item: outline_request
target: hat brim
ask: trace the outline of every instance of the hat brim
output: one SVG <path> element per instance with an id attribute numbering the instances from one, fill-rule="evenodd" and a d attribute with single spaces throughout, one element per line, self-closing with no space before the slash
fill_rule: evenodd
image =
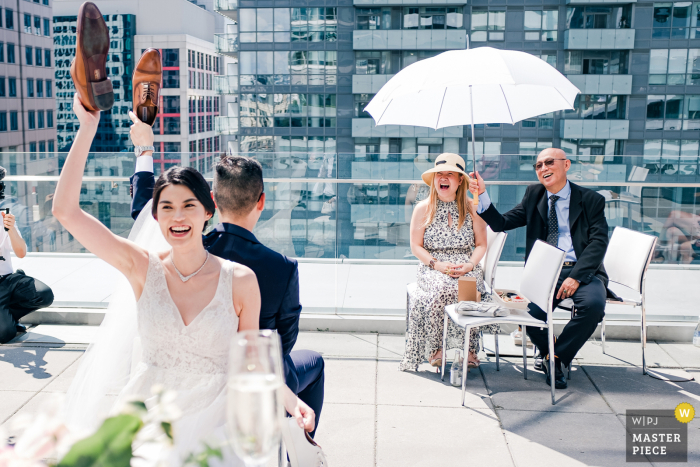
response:
<path id="1" fill-rule="evenodd" d="M 468 176 L 463 170 L 458 167 L 454 165 L 446 164 L 442 164 L 426 171 L 421 175 L 422 179 L 428 186 L 432 186 L 433 181 L 435 173 L 440 172 L 454 172 L 459 173 L 463 175 Z"/>

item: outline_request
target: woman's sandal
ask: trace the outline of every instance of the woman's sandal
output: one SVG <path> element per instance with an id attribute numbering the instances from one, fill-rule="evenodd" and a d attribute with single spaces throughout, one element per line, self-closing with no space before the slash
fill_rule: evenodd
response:
<path id="1" fill-rule="evenodd" d="M 440 353 L 439 357 L 437 351 L 433 356 L 430 361 L 431 366 L 436 367 L 441 367 L 442 365 L 442 354 Z"/>
<path id="2" fill-rule="evenodd" d="M 469 368 L 476 368 L 480 366 L 480 362 L 477 356 L 472 357 L 476 360 L 471 360 L 472 356 L 471 353 L 468 357 L 467 366 Z"/>

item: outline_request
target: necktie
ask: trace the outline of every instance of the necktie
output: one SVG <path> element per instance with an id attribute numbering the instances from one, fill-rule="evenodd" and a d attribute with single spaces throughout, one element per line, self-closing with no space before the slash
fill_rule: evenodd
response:
<path id="1" fill-rule="evenodd" d="M 558 228 L 558 219 L 555 206 L 557 201 L 560 197 L 555 195 L 550 196 L 551 204 L 549 211 L 548 220 L 548 226 L 547 243 L 548 243 L 556 247 L 558 244 L 558 237 L 559 233 Z"/>

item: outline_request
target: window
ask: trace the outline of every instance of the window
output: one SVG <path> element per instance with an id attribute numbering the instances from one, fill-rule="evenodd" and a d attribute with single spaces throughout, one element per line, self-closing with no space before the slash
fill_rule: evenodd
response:
<path id="1" fill-rule="evenodd" d="M 26 81 L 27 85 L 27 97 L 29 98 L 33 98 L 34 96 L 34 79 L 30 78 L 29 77 Z"/>
<path id="2" fill-rule="evenodd" d="M 32 130 L 36 128 L 36 122 L 35 111 L 31 110 L 30 109 L 27 113 L 28 121 L 28 127 L 26 127 L 30 130 Z"/>
<path id="3" fill-rule="evenodd" d="M 37 16 L 34 16 L 34 33 L 37 35 L 41 35 L 41 18 Z"/>
<path id="4" fill-rule="evenodd" d="M 650 54 L 649 77 L 649 84 L 664 85 L 684 85 L 682 84 L 695 85 L 700 84 L 700 49 L 651 49 Z"/>
<path id="5" fill-rule="evenodd" d="M 25 64 L 28 65 L 33 65 L 33 48 L 30 46 L 26 46 L 25 49 Z"/>
<path id="6" fill-rule="evenodd" d="M 51 110 L 47 110 L 46 113 L 46 127 L 49 128 L 53 128 L 54 125 L 53 120 L 53 111 Z"/>
<path id="7" fill-rule="evenodd" d="M 644 145 L 644 167 L 648 169 L 651 174 L 682 175 L 694 175 L 698 173 L 698 152 L 700 144 L 698 140 L 678 140 L 658 139 L 656 140 L 645 140 Z"/>
<path id="8" fill-rule="evenodd" d="M 566 139 L 561 139 L 561 149 L 568 155 L 586 155 L 590 156 L 605 155 L 623 155 L 624 141 L 620 140 L 608 140 Z"/>
<path id="9" fill-rule="evenodd" d="M 336 127 L 336 94 L 242 94 L 240 104 L 240 118 L 241 126 L 247 127 Z"/>
<path id="10" fill-rule="evenodd" d="M 629 51 L 566 51 L 565 56 L 565 74 L 597 74 L 601 75 L 616 74 L 628 74 Z"/>
<path id="11" fill-rule="evenodd" d="M 180 88 L 179 79 L 179 70 L 163 70 L 163 88 Z"/>
<path id="12" fill-rule="evenodd" d="M 7 43 L 7 63 L 12 64 L 16 63 L 15 62 L 15 45 L 11 43 Z"/>
<path id="13" fill-rule="evenodd" d="M 55 150 L 55 144 L 54 140 L 49 140 L 48 143 L 48 152 L 54 152 Z"/>
<path id="14" fill-rule="evenodd" d="M 214 105 L 214 113 L 218 113 L 219 111 L 219 97 L 214 97 L 213 101 Z"/>
<path id="15" fill-rule="evenodd" d="M 675 3 L 655 3 L 654 5 L 652 37 L 660 39 L 689 39 L 700 38 L 700 34 L 697 31 L 697 22 L 700 12 L 700 2 L 679 2 Z"/>
<path id="16" fill-rule="evenodd" d="M 46 97 L 49 98 L 53 97 L 52 94 L 52 81 L 50 80 L 45 80 Z"/>
<path id="17" fill-rule="evenodd" d="M 43 88 L 44 90 L 43 83 L 44 83 L 43 80 L 37 79 L 36 82 L 36 97 L 38 98 L 42 98 L 44 97 Z"/>
<path id="18" fill-rule="evenodd" d="M 24 32 L 27 33 L 31 34 L 32 30 L 31 21 L 31 15 L 29 14 L 24 14 Z"/>
<path id="19" fill-rule="evenodd" d="M 0 97 L 6 97 L 6 80 L 4 76 L 0 76 Z"/>
<path id="20" fill-rule="evenodd" d="M 4 56 L 5 56 L 4 49 L 4 43 L 2 42 L 0 42 L 0 63 L 4 62 L 5 61 Z"/>
<path id="21" fill-rule="evenodd" d="M 192 134 L 196 133 L 196 117 L 192 116 L 190 116 L 189 119 L 189 133 Z"/>
<path id="22" fill-rule="evenodd" d="M 51 67 L 51 50 L 49 49 L 45 49 L 44 52 L 44 66 L 47 67 Z"/>
<path id="23" fill-rule="evenodd" d="M 46 36 L 50 36 L 50 20 L 46 18 L 44 18 L 43 21 L 43 35 Z"/>
<path id="24" fill-rule="evenodd" d="M 211 115 L 207 115 L 206 118 L 206 131 L 213 131 L 213 118 Z"/>
<path id="25" fill-rule="evenodd" d="M 370 114 L 364 111 L 364 109 L 369 103 L 374 96 L 374 94 L 354 94 L 354 118 L 371 118 Z"/>
<path id="26" fill-rule="evenodd" d="M 7 112 L 3 111 L 1 112 L 0 113 L 0 132 L 5 132 L 8 130 L 7 121 Z"/>
<path id="27" fill-rule="evenodd" d="M 335 85 L 337 69 L 337 51 L 277 51 L 239 52 L 239 72 L 241 85 L 300 85 Z"/>
<path id="28" fill-rule="evenodd" d="M 616 7 L 592 6 L 579 6 L 567 8 L 567 28 L 574 29 L 610 29 L 631 28 L 631 5 L 626 6 Z"/>
<path id="29" fill-rule="evenodd" d="M 39 110 L 41 111 L 37 111 L 37 128 L 41 129 L 44 128 L 45 123 L 44 119 L 44 115 L 45 117 L 44 111 Z"/>
<path id="30" fill-rule="evenodd" d="M 239 38 L 241 42 L 254 43 L 288 42 L 293 41 L 320 42 L 324 41 L 335 42 L 337 35 L 337 8 L 268 8 L 248 9 L 239 9 Z"/>
<path id="31" fill-rule="evenodd" d="M 163 49 L 163 66 L 168 67 L 179 67 L 179 49 Z"/>
<path id="32" fill-rule="evenodd" d="M 646 130 L 696 130 L 700 129 L 700 95 L 647 95 L 647 101 Z"/>
<path id="33" fill-rule="evenodd" d="M 496 41 L 500 41 L 504 40 L 505 22 L 505 11 L 493 11 L 479 10 L 474 7 L 472 9 L 472 19 L 471 28 L 472 32 L 470 40 L 474 42 L 491 40 Z"/>
<path id="34" fill-rule="evenodd" d="M 35 50 L 35 65 L 38 66 L 42 66 L 42 50 L 43 49 L 37 48 Z"/>
<path id="35" fill-rule="evenodd" d="M 37 150 L 37 143 L 35 142 L 30 142 L 29 145 L 29 151 L 35 153 Z M 36 157 L 37 156 L 33 156 L 34 160 Z"/>
<path id="36" fill-rule="evenodd" d="M 11 97 L 17 97 L 17 91 L 16 78 L 12 77 L 8 77 L 8 96 Z"/>
<path id="37" fill-rule="evenodd" d="M 18 131 L 18 112 L 16 111 L 11 111 L 10 114 L 10 131 Z"/>
<path id="38" fill-rule="evenodd" d="M 205 131 L 204 120 L 204 116 L 199 116 L 197 117 L 198 123 L 198 132 L 203 132 Z"/>
<path id="39" fill-rule="evenodd" d="M 557 57 L 556 52 L 553 51 L 547 54 L 542 54 L 538 57 L 555 68 L 557 67 Z"/>
<path id="40" fill-rule="evenodd" d="M 558 10 L 529 10 L 525 11 L 524 20 L 525 40 L 544 41 L 557 41 L 558 17 Z"/>
<path id="41" fill-rule="evenodd" d="M 180 135 L 180 117 L 178 116 L 176 117 L 163 117 L 163 134 L 168 135 Z"/>
<path id="42" fill-rule="evenodd" d="M 180 96 L 163 96 L 163 105 L 162 114 L 180 114 Z"/>
<path id="43" fill-rule="evenodd" d="M 44 141 L 40 141 L 39 144 L 39 152 L 46 152 L 46 142 Z M 42 157 L 43 159 L 43 156 Z"/>
<path id="44" fill-rule="evenodd" d="M 43 0 L 43 5 L 47 5 L 48 7 L 49 3 L 49 0 Z"/>
<path id="45" fill-rule="evenodd" d="M 5 9 L 5 27 L 10 30 L 14 29 L 14 19 L 13 10 L 6 8 Z"/>
<path id="46" fill-rule="evenodd" d="M 580 95 L 576 97 L 573 110 L 568 110 L 564 111 L 564 118 L 571 119 L 626 119 L 626 108 L 627 100 L 626 96 L 610 95 Z"/>

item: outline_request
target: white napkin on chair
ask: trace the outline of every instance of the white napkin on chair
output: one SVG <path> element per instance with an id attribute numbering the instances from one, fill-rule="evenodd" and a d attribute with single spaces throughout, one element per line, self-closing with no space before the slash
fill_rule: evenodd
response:
<path id="1" fill-rule="evenodd" d="M 461 315 L 479 317 L 504 317 L 509 316 L 511 310 L 493 303 L 483 302 L 463 301 L 458 303 L 456 310 Z"/>

